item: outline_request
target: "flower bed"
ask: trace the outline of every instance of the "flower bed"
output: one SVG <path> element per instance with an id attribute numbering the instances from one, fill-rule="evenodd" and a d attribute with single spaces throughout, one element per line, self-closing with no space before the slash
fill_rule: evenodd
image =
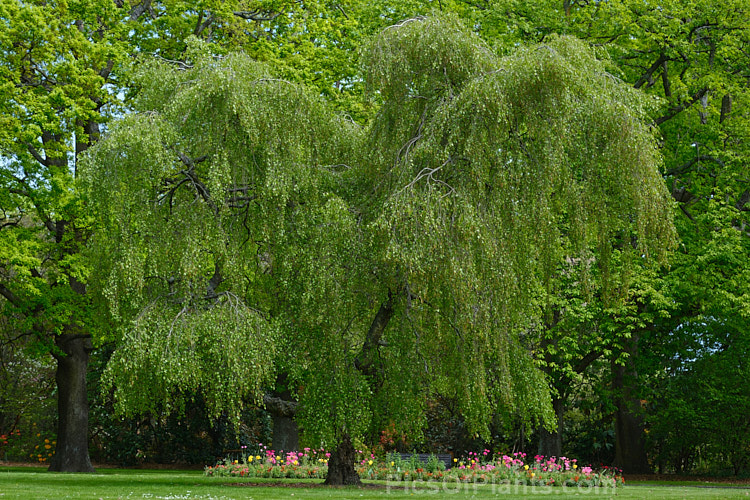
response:
<path id="1" fill-rule="evenodd" d="M 528 461 L 525 453 L 515 453 L 511 456 L 502 454 L 491 454 L 488 449 L 480 453 L 471 452 L 466 457 L 454 458 L 454 466 L 449 469 L 434 456 L 424 462 L 415 457 L 404 459 L 400 454 L 390 454 L 380 457 L 358 451 L 357 471 L 362 479 L 393 481 L 418 481 L 423 482 L 440 481 L 541 486 L 593 487 L 618 487 L 625 483 L 619 470 L 605 467 L 597 471 L 589 466 L 579 466 L 576 460 L 565 457 L 546 457 L 539 455 Z M 263 448 L 259 454 L 244 454 L 244 458 L 235 460 L 226 459 L 216 465 L 206 467 L 205 475 L 215 477 L 279 478 L 293 478 L 297 479 L 314 478 L 325 479 L 327 472 L 327 466 L 330 453 L 322 449 L 305 448 L 302 452 L 278 452 Z"/>

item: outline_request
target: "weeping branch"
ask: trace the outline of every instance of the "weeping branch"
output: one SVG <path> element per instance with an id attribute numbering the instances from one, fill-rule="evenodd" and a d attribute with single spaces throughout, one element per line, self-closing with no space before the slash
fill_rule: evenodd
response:
<path id="1" fill-rule="evenodd" d="M 439 166 L 434 168 L 424 167 L 417 175 L 404 189 L 405 190 L 413 188 L 416 183 L 423 179 L 427 179 L 428 185 L 432 182 L 443 186 L 449 190 L 444 196 L 448 196 L 454 193 L 455 189 L 450 185 L 444 181 L 433 176 L 437 173 L 444 167 L 449 164 L 455 163 L 455 158 L 449 158 L 444 163 Z"/>
<path id="2" fill-rule="evenodd" d="M 248 207 L 249 203 L 257 198 L 257 194 L 249 194 L 252 187 L 248 185 L 244 185 L 226 190 L 230 196 L 227 200 L 228 206 L 235 209 L 244 209 Z"/>
<path id="3" fill-rule="evenodd" d="M 422 134 L 425 124 L 428 107 L 425 107 L 420 118 L 420 121 L 417 127 L 415 134 L 401 147 L 396 156 L 396 159 L 394 163 L 394 169 L 397 165 L 401 160 L 405 163 L 412 148 L 423 136 Z"/>
<path id="4" fill-rule="evenodd" d="M 193 66 L 182 61 L 169 59 L 163 57 L 157 54 L 154 57 L 162 61 L 175 65 L 177 70 L 188 70 L 193 69 Z"/>
<path id="5" fill-rule="evenodd" d="M 220 285 L 223 280 L 221 273 L 220 267 L 217 262 L 214 267 L 214 273 L 207 283 L 207 288 L 206 299 L 214 299 L 218 297 L 216 292 L 216 288 Z"/>
<path id="6" fill-rule="evenodd" d="M 354 361 L 355 366 L 361 373 L 371 376 L 376 376 L 376 363 L 377 349 L 382 343 L 383 334 L 394 313 L 394 300 L 391 291 L 389 290 L 387 299 L 380 307 L 373 320 L 367 333 L 363 347 L 359 354 Z"/>
<path id="7" fill-rule="evenodd" d="M 178 171 L 182 178 L 170 178 L 164 179 L 163 183 L 167 186 L 174 185 L 166 193 L 161 196 L 160 201 L 167 197 L 169 201 L 170 213 L 172 212 L 174 195 L 181 186 L 189 183 L 194 189 L 196 193 L 196 197 L 200 196 L 204 201 L 213 211 L 215 215 L 218 215 L 219 210 L 211 197 L 209 190 L 195 172 L 196 166 L 207 159 L 209 155 L 204 155 L 195 159 L 190 158 L 182 152 L 177 152 L 180 161 L 189 168 Z"/>

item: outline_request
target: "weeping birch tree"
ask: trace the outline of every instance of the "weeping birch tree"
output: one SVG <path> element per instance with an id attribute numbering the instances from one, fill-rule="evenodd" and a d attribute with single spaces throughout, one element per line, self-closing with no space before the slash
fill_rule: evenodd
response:
<path id="1" fill-rule="evenodd" d="M 495 415 L 549 425 L 554 422 L 546 380 L 526 347 L 533 302 L 547 286 L 542 278 L 565 256 L 574 256 L 614 274 L 624 267 L 609 265 L 614 246 L 634 259 L 662 258 L 673 233 L 667 192 L 657 170 L 659 159 L 640 96 L 610 76 L 587 46 L 564 37 L 499 58 L 454 18 L 444 16 L 407 20 L 378 34 L 361 54 L 370 91 L 383 103 L 380 112 L 365 130 L 334 114 L 317 95 L 273 76 L 272 69 L 239 55 L 216 59 L 194 43 L 189 64 L 176 67 L 157 62 L 143 69 L 136 112 L 117 123 L 89 154 L 84 168 L 85 188 L 99 224 L 91 255 L 101 264 L 95 279 L 122 337 L 106 373 L 121 412 L 177 411 L 187 403 L 184 394 L 204 394 L 215 415 L 238 412 L 244 399 L 262 401 L 263 391 L 283 371 L 298 399 L 305 440 L 333 448 L 327 483 L 357 484 L 352 440 L 390 420 L 412 436 L 421 432 L 426 399 L 437 393 L 454 397 L 472 430 L 484 434 Z"/>

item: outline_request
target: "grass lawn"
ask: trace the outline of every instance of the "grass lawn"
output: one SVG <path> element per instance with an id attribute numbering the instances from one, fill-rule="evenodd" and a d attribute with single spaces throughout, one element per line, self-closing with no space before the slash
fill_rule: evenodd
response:
<path id="1" fill-rule="evenodd" d="M 454 498 L 569 498 L 577 497 L 631 499 L 720 499 L 739 498 L 750 499 L 750 488 L 725 488 L 696 486 L 647 484 L 627 485 L 623 488 L 603 490 L 582 490 L 555 488 L 545 489 L 519 486 L 436 483 L 415 487 L 411 484 L 378 482 L 363 488 L 332 488 L 320 486 L 320 480 L 303 481 L 295 480 L 252 480 L 257 484 L 268 484 L 269 486 L 238 486 L 249 480 L 205 477 L 201 471 L 101 469 L 96 474 L 73 474 L 51 473 L 39 468 L 0 467 L 0 500 L 13 499 L 209 499 L 333 499 L 412 498 L 416 496 L 441 498 L 447 496 Z"/>

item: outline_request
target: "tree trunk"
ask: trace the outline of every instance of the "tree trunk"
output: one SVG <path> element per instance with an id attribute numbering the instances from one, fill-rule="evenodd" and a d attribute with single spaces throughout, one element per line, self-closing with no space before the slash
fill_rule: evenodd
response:
<path id="1" fill-rule="evenodd" d="M 273 419 L 272 440 L 273 446 L 275 450 L 282 450 L 287 452 L 299 450 L 299 429 L 295 417 L 298 410 L 298 402 L 294 400 L 291 391 L 286 387 L 288 383 L 288 377 L 286 373 L 282 373 L 277 376 L 276 386 L 284 388 L 282 391 L 275 390 L 270 394 L 264 395 L 264 404 L 267 411 L 271 414 Z"/>
<path id="2" fill-rule="evenodd" d="M 557 421 L 557 427 L 555 431 L 551 432 L 542 427 L 540 429 L 539 454 L 546 457 L 560 457 L 562 454 L 562 436 L 564 412 L 564 406 L 565 400 L 561 397 L 554 397 L 552 401 L 553 408 Z"/>
<path id="3" fill-rule="evenodd" d="M 359 476 L 354 467 L 355 459 L 355 451 L 349 435 L 345 433 L 341 441 L 337 447 L 333 452 L 328 463 L 328 473 L 324 484 L 337 486 L 344 485 L 361 485 L 361 481 Z"/>
<path id="4" fill-rule="evenodd" d="M 648 464 L 644 444 L 644 426 L 643 419 L 640 413 L 641 403 L 635 392 L 638 381 L 634 361 L 638 354 L 637 350 L 638 336 L 634 334 L 627 347 L 630 355 L 624 366 L 613 366 L 613 388 L 616 396 L 615 433 L 615 461 L 613 465 L 628 473 L 650 473 L 651 469 Z"/>
<path id="5" fill-rule="evenodd" d="M 280 415 L 273 415 L 272 442 L 275 450 L 282 450 L 286 452 L 299 450 L 299 430 L 296 421 L 291 417 Z"/>
<path id="6" fill-rule="evenodd" d="M 95 472 L 90 460 L 88 446 L 88 424 L 89 414 L 86 379 L 89 356 L 92 346 L 90 336 L 65 334 L 57 337 L 55 341 L 62 354 L 55 354 L 57 361 L 56 381 L 58 390 L 58 430 L 56 452 L 49 468 L 50 471 L 67 472 Z"/>

